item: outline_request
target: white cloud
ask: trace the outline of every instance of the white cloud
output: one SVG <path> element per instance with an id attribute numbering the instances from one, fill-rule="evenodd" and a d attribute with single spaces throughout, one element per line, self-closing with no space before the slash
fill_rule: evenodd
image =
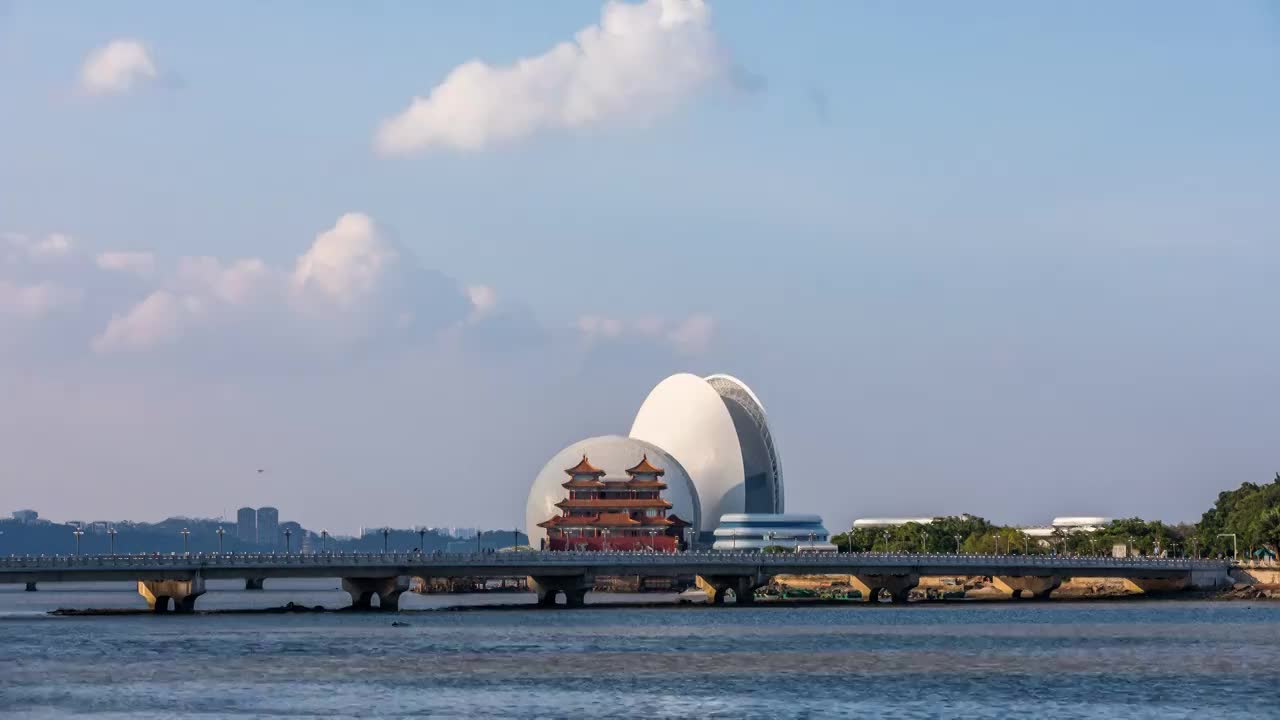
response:
<path id="1" fill-rule="evenodd" d="M 18 233 L 6 233 L 2 236 L 9 246 L 9 258 L 11 262 L 16 257 L 39 262 L 62 260 L 74 254 L 75 244 L 70 236 L 60 233 L 51 233 L 42 238 L 37 239 Z"/>
<path id="2" fill-rule="evenodd" d="M 677 350 L 686 354 L 700 354 L 707 351 L 713 338 L 715 330 L 715 322 L 711 316 L 704 314 L 696 314 L 690 316 L 676 326 L 667 334 L 667 338 Z"/>
<path id="3" fill-rule="evenodd" d="M 510 66 L 494 67 L 476 59 L 458 66 L 425 97 L 415 97 L 407 109 L 383 122 L 376 135 L 375 146 L 383 153 L 398 154 L 438 147 L 477 151 L 495 143 L 516 140 L 542 130 L 578 128 L 610 120 L 638 121 L 664 113 L 720 76 L 726 67 L 710 27 L 710 11 L 703 0 L 649 0 L 638 5 L 612 1 L 603 6 L 601 22 L 578 31 L 573 42 L 562 42 L 541 55 L 520 59 Z"/>
<path id="4" fill-rule="evenodd" d="M 179 287 L 195 293 L 208 293 L 221 302 L 231 305 L 245 305 L 270 291 L 270 284 L 273 279 L 264 262 L 258 258 L 241 259 L 225 265 L 217 258 L 207 256 L 182 258 L 178 264 L 176 282 Z"/>
<path id="5" fill-rule="evenodd" d="M 0 279 L 0 313 L 26 318 L 39 318 L 57 310 L 73 306 L 79 303 L 83 293 L 79 290 L 45 282 L 26 285 L 21 285 Z"/>
<path id="6" fill-rule="evenodd" d="M 623 333 L 624 325 L 622 321 L 618 319 L 595 315 L 588 315 L 578 318 L 577 325 L 579 331 L 589 338 L 601 337 L 612 338 L 618 337 Z"/>
<path id="7" fill-rule="evenodd" d="M 182 337 L 191 319 L 202 314 L 206 308 L 201 300 L 193 296 L 180 296 L 165 290 L 159 290 L 151 294 L 124 314 L 115 314 L 103 332 L 93 340 L 92 347 L 96 352 L 103 353 L 144 350 L 175 341 Z"/>
<path id="8" fill-rule="evenodd" d="M 101 269 L 109 271 L 126 272 L 145 277 L 151 275 L 155 269 L 155 259 L 153 254 L 148 252 L 109 251 L 98 254 L 95 259 L 95 264 Z"/>
<path id="9" fill-rule="evenodd" d="M 82 65 L 80 77 L 80 87 L 84 92 L 94 95 L 104 95 L 125 93 L 146 82 L 152 81 L 158 77 L 158 70 L 147 49 L 140 41 L 129 39 L 117 39 L 91 52 Z"/>
<path id="10" fill-rule="evenodd" d="M 399 255 L 395 248 L 380 238 L 373 220 L 363 213 L 353 212 L 342 215 L 333 227 L 319 234 L 307 252 L 299 257 L 290 280 L 290 290 L 295 301 L 305 304 L 316 302 L 344 307 L 351 307 L 374 292 L 389 266 L 397 262 Z"/>
<path id="11" fill-rule="evenodd" d="M 496 290 L 490 286 L 484 285 L 472 285 L 465 289 L 466 293 L 476 315 L 482 315 L 489 312 L 497 305 L 498 299 Z"/>
<path id="12" fill-rule="evenodd" d="M 579 318 L 575 326 L 587 342 L 594 342 L 604 340 L 624 340 L 630 337 L 659 340 L 668 344 L 678 352 L 691 355 L 701 354 L 708 350 L 715 334 L 715 321 L 710 315 L 700 313 L 689 316 L 673 325 L 660 318 L 650 316 L 630 321 L 599 315 L 586 315 Z"/>

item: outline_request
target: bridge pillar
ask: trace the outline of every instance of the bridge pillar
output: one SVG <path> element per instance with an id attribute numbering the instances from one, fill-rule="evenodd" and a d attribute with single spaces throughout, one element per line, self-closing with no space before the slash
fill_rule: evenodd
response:
<path id="1" fill-rule="evenodd" d="M 695 579 L 695 586 L 706 594 L 708 604 L 719 605 L 724 603 L 727 591 L 732 590 L 737 604 L 749 604 L 754 602 L 754 594 L 756 589 L 763 586 L 769 582 L 767 578 L 756 576 L 708 576 L 698 575 Z"/>
<path id="2" fill-rule="evenodd" d="M 996 588 L 1014 598 L 1047 599 L 1053 591 L 1061 585 L 1063 577 L 1057 576 L 992 576 L 992 583 Z"/>
<path id="3" fill-rule="evenodd" d="M 919 584 L 919 576 L 915 574 L 892 575 L 888 574 L 862 574 L 860 575 L 851 575 L 849 581 L 851 586 L 859 592 L 864 602 L 877 602 L 882 590 L 890 593 L 893 604 L 902 604 L 908 601 L 910 591 Z"/>
<path id="4" fill-rule="evenodd" d="M 594 577 L 583 575 L 581 576 L 528 576 L 527 580 L 529 588 L 537 594 L 537 601 L 540 606 L 550 607 L 555 606 L 559 593 L 564 592 L 567 607 L 582 607 L 585 603 L 585 594 L 594 587 Z"/>
<path id="5" fill-rule="evenodd" d="M 265 578 L 251 578 L 245 578 L 245 591 L 259 591 L 264 589 Z"/>
<path id="6" fill-rule="evenodd" d="M 1191 586 L 1191 578 L 1189 574 L 1161 578 L 1124 578 L 1124 587 L 1131 592 L 1139 592 L 1145 594 L 1154 594 L 1179 591 L 1187 589 Z"/>
<path id="7" fill-rule="evenodd" d="M 196 599 L 205 592 L 205 582 L 202 577 L 196 576 L 189 580 L 139 580 L 137 586 L 139 594 L 146 600 L 149 608 L 156 613 L 169 613 L 169 601 L 173 600 L 173 611 L 177 613 L 190 613 L 194 611 Z"/>
<path id="8" fill-rule="evenodd" d="M 25 592 L 33 592 L 37 591 L 37 582 L 26 582 L 25 585 Z"/>
<path id="9" fill-rule="evenodd" d="M 372 598 L 377 595 L 379 602 L 379 609 L 386 611 L 398 611 L 398 606 L 401 595 L 409 589 L 410 582 L 407 576 L 393 576 L 385 578 L 342 578 L 342 588 L 349 593 L 352 599 L 352 609 L 361 610 L 372 610 Z"/>

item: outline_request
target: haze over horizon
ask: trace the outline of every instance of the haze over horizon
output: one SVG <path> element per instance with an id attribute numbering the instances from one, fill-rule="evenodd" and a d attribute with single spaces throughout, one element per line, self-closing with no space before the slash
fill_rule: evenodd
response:
<path id="1" fill-rule="evenodd" d="M 353 534 L 360 526 L 522 526 L 527 489 L 546 459 L 579 437 L 625 432 L 649 389 L 672 372 L 731 373 L 751 385 L 767 408 L 785 476 L 788 511 L 820 513 L 835 533 L 856 517 L 977 514 L 1002 523 L 1037 524 L 1065 514 L 1196 521 L 1220 491 L 1271 479 L 1279 468 L 1280 312 L 1280 11 L 1275 3 L 1134 2 L 1116 6 L 705 3 L 690 1 L 443 4 L 63 4 L 0 0 L 0 514 L 29 506 L 54 519 L 157 519 L 271 504 L 308 527 Z"/>

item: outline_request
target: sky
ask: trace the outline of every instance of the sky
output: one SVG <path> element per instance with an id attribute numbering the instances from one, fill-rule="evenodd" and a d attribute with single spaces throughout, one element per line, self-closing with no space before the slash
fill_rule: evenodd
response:
<path id="1" fill-rule="evenodd" d="M 550 456 L 581 437 L 624 432 L 649 389 L 671 372 L 732 373 L 751 385 L 767 408 L 785 472 L 788 510 L 820 512 L 835 529 L 857 517 L 976 513 L 1003 523 L 1036 524 L 1064 514 L 1196 520 L 1221 491 L 1280 471 L 1280 2 L 1132 2 L 1123 4 L 819 2 L 494 2 L 52 3 L 0 0 L 0 511 L 31 507 L 54 520 L 232 516 L 239 505 L 277 505 L 283 518 L 339 533 L 382 524 L 505 527 L 521 524 L 527 487 Z"/>

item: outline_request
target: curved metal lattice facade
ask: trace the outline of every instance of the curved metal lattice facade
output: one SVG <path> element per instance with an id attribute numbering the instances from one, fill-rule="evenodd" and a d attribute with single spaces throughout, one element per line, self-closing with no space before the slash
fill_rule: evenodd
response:
<path id="1" fill-rule="evenodd" d="M 722 399 L 734 422 L 743 457 L 745 489 L 745 513 L 785 513 L 783 477 L 779 458 L 762 404 L 746 384 L 730 375 L 716 374 L 704 378 Z"/>

